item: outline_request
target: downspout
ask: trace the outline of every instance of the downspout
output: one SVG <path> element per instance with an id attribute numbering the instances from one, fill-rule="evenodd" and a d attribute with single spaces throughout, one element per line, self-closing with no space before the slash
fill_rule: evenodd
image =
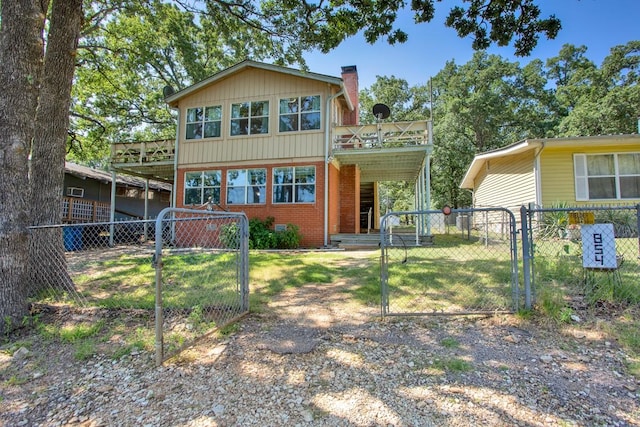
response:
<path id="1" fill-rule="evenodd" d="M 540 160 L 540 154 L 546 144 L 542 141 L 540 147 L 536 151 L 534 155 L 534 170 L 535 192 L 536 192 L 535 197 L 535 202 L 537 206 L 542 206 L 541 191 L 541 183 Z"/>
<path id="2" fill-rule="evenodd" d="M 342 88 L 339 92 L 327 98 L 325 121 L 325 140 L 324 173 L 324 248 L 328 247 L 328 217 L 329 211 L 328 207 L 329 195 L 329 180 L 328 176 L 329 170 L 329 148 L 331 141 L 330 135 L 331 123 L 331 109 L 332 101 L 345 93 L 344 88 Z"/>

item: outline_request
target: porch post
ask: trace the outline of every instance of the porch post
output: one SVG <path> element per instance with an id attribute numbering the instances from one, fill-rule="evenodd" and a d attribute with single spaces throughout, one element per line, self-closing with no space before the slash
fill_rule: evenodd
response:
<path id="1" fill-rule="evenodd" d="M 148 224 L 146 221 L 148 220 L 149 198 L 149 178 L 145 178 L 145 192 L 144 213 L 144 241 L 146 242 L 148 239 Z"/>
<path id="2" fill-rule="evenodd" d="M 117 179 L 115 170 L 112 170 L 111 189 L 110 217 L 109 238 L 109 246 L 112 247 L 114 246 L 114 237 L 115 227 L 114 225 L 115 217 L 116 189 L 117 184 L 115 179 Z"/>

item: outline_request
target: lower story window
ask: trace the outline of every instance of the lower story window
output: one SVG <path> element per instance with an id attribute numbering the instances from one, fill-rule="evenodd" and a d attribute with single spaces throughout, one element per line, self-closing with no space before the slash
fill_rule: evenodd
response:
<path id="1" fill-rule="evenodd" d="M 210 201 L 214 203 L 220 203 L 221 170 L 213 170 L 215 171 L 185 172 L 185 182 L 184 205 L 202 205 Z"/>
<path id="2" fill-rule="evenodd" d="M 316 171 L 315 166 L 299 166 L 297 167 L 282 167 L 273 169 L 273 203 L 310 203 L 315 202 L 316 183 Z"/>
<path id="3" fill-rule="evenodd" d="M 266 169 L 247 169 L 243 170 L 227 170 L 227 204 L 264 204 L 266 200 Z"/>
<path id="4" fill-rule="evenodd" d="M 616 153 L 612 154 L 600 154 L 594 155 L 574 154 L 574 164 L 576 191 L 576 200 L 621 199 L 635 199 L 640 198 L 640 153 Z"/>

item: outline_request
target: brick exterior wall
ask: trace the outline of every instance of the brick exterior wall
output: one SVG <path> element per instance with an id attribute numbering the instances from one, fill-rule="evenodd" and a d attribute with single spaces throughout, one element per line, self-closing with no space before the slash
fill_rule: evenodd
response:
<path id="1" fill-rule="evenodd" d="M 274 224 L 293 224 L 297 225 L 302 236 L 301 247 L 309 248 L 320 247 L 324 245 L 324 222 L 323 218 L 324 210 L 324 162 L 306 162 L 302 163 L 292 163 L 248 165 L 242 165 L 242 169 L 267 168 L 266 199 L 265 204 L 242 204 L 226 205 L 226 174 L 228 169 L 241 169 L 238 166 L 226 167 L 212 165 L 206 168 L 178 169 L 178 179 L 176 183 L 177 207 L 186 208 L 191 208 L 194 206 L 184 205 L 185 172 L 208 170 L 221 170 L 222 174 L 221 193 L 221 206 L 233 212 L 244 212 L 249 219 L 256 218 L 263 220 L 270 216 L 275 218 Z M 273 188 L 273 167 L 290 167 L 293 166 L 316 166 L 316 198 L 315 202 L 305 203 L 282 203 L 274 204 L 272 200 Z"/>
<path id="2" fill-rule="evenodd" d="M 340 233 L 354 233 L 359 234 L 360 230 L 359 210 L 360 208 L 360 171 L 358 167 L 354 165 L 350 165 L 341 167 L 340 174 L 340 196 L 341 200 L 340 207 Z"/>

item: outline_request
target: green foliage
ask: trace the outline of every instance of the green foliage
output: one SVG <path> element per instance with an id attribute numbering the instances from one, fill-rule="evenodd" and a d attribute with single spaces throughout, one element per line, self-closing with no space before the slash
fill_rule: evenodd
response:
<path id="1" fill-rule="evenodd" d="M 449 358 L 445 360 L 441 359 L 434 359 L 432 366 L 433 368 L 447 372 L 457 373 L 461 373 L 471 371 L 473 367 L 471 363 L 463 359 L 457 358 Z"/>
<path id="2" fill-rule="evenodd" d="M 403 121 L 424 120 L 430 117 L 430 113 L 427 107 L 429 99 L 428 85 L 409 86 L 406 80 L 394 77 L 378 76 L 376 82 L 369 88 L 363 90 L 359 92 L 360 112 L 360 123 L 375 123 L 376 119 L 373 115 L 372 109 L 375 104 L 382 103 L 388 106 L 391 111 L 391 117 L 382 120 L 386 122 L 399 121 Z"/>
<path id="3" fill-rule="evenodd" d="M 484 52 L 476 52 L 470 61 L 463 65 L 457 65 L 452 60 L 433 78 L 434 122 L 434 150 L 432 166 L 432 199 L 436 208 L 448 205 L 456 208 L 470 206 L 471 199 L 469 191 L 458 188 L 475 154 L 501 147 L 527 137 L 545 137 L 553 123 L 548 112 L 549 93 L 545 86 L 546 81 L 541 75 L 542 64 L 536 61 L 522 69 L 518 63 L 508 61 L 497 55 L 489 55 Z"/>
<path id="4" fill-rule="evenodd" d="M 264 221 L 257 218 L 252 218 L 249 222 L 249 245 L 250 249 L 294 249 L 298 247 L 302 238 L 298 227 L 293 224 L 287 224 L 286 230 L 282 231 L 275 231 L 271 229 L 275 221 L 274 217 L 267 217 Z"/>
<path id="5" fill-rule="evenodd" d="M 539 7 L 535 4 L 535 0 L 505 1 L 466 0 L 471 5 L 466 9 L 458 5 L 453 8 L 446 19 L 446 25 L 455 29 L 460 37 L 473 36 L 473 49 L 487 49 L 493 42 L 502 47 L 509 45 L 515 35 L 514 47 L 516 56 L 527 56 L 536 45 L 539 35 L 544 35 L 550 39 L 554 39 L 561 28 L 560 20 L 553 16 L 541 20 Z"/>
<path id="6" fill-rule="evenodd" d="M 257 218 L 251 218 L 249 221 L 249 249 L 271 249 L 276 247 L 276 243 L 275 232 L 270 229 L 272 227 L 275 220 L 273 217 L 269 217 L 264 221 Z"/>
<path id="7" fill-rule="evenodd" d="M 638 237 L 638 228 L 636 211 L 631 209 L 619 210 L 599 210 L 595 211 L 595 223 L 609 223 L 613 224 L 615 237 L 618 238 Z"/>
<path id="8" fill-rule="evenodd" d="M 95 341 L 91 339 L 86 339 L 75 343 L 75 349 L 74 356 L 76 360 L 86 360 L 97 354 L 97 346 Z"/>
<path id="9" fill-rule="evenodd" d="M 235 223 L 226 224 L 221 227 L 221 232 L 220 236 L 221 242 L 226 248 L 238 248 L 240 240 L 240 228 L 237 223 L 233 222 Z"/>
<path id="10" fill-rule="evenodd" d="M 17 386 L 22 385 L 28 382 L 28 378 L 20 376 L 14 375 L 13 375 L 4 381 L 4 385 L 9 386 Z"/>
<path id="11" fill-rule="evenodd" d="M 453 348 L 457 348 L 461 345 L 457 339 L 450 337 L 446 337 L 441 340 L 440 343 L 443 347 L 451 349 Z"/>
<path id="12" fill-rule="evenodd" d="M 76 342 L 92 337 L 96 336 L 105 326 L 105 322 L 102 320 L 92 324 L 79 324 L 74 326 L 64 327 L 59 330 L 58 333 L 60 339 L 65 342 L 72 343 Z"/>
<path id="13" fill-rule="evenodd" d="M 293 224 L 287 224 L 286 229 L 287 230 L 275 232 L 276 240 L 276 247 L 280 249 L 293 249 L 298 248 L 302 237 L 299 231 L 299 227 Z"/>
<path id="14" fill-rule="evenodd" d="M 569 213 L 566 209 L 568 205 L 566 202 L 552 205 L 551 209 L 562 209 L 543 213 L 542 219 L 542 223 L 540 227 L 540 237 L 545 238 L 564 238 L 566 233 L 566 228 L 569 223 Z"/>
<path id="15" fill-rule="evenodd" d="M 570 308 L 568 308 L 564 299 L 564 293 L 556 287 L 550 286 L 545 286 L 540 288 L 537 295 L 538 297 L 537 308 L 540 313 L 551 320 L 558 322 L 568 321 L 570 318 Z"/>

